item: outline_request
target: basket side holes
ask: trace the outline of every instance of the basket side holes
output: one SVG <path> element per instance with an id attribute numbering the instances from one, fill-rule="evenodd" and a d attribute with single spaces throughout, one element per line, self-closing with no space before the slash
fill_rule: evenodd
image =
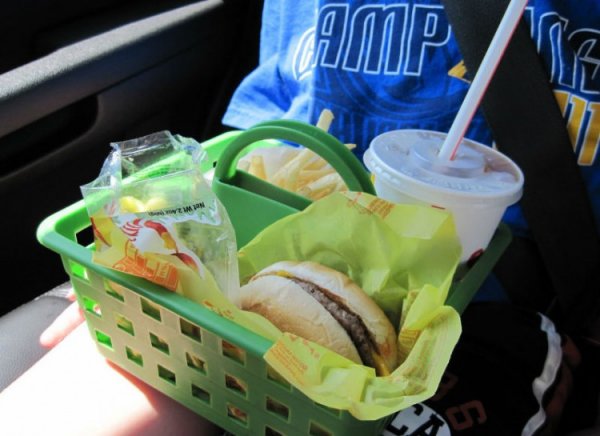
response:
<path id="1" fill-rule="evenodd" d="M 169 345 L 165 340 L 150 332 L 149 335 L 150 338 L 150 342 L 153 348 L 157 349 L 168 355 L 169 355 Z"/>
<path id="2" fill-rule="evenodd" d="M 309 435 L 314 436 L 332 436 L 333 434 L 332 432 L 323 427 L 319 424 L 315 422 L 310 422 L 309 429 Z"/>
<path id="3" fill-rule="evenodd" d="M 191 384 L 191 393 L 193 397 L 198 399 L 205 403 L 210 404 L 211 398 L 210 392 L 209 392 L 202 388 L 194 384 Z"/>
<path id="4" fill-rule="evenodd" d="M 158 376 L 162 379 L 173 385 L 176 385 L 176 376 L 174 372 L 160 365 L 157 365 L 158 371 Z"/>
<path id="5" fill-rule="evenodd" d="M 229 389 L 245 397 L 247 396 L 247 384 L 241 380 L 229 374 L 225 374 L 225 386 Z"/>
<path id="6" fill-rule="evenodd" d="M 89 313 L 93 314 L 99 317 L 103 316 L 102 315 L 102 310 L 100 305 L 98 302 L 91 298 L 83 295 L 82 299 L 83 307 L 86 312 Z"/>
<path id="7" fill-rule="evenodd" d="M 89 282 L 89 276 L 87 268 L 80 264 L 70 259 L 69 258 L 68 264 L 70 272 L 72 275 L 86 282 Z"/>
<path id="8" fill-rule="evenodd" d="M 288 422 L 290 412 L 289 408 L 284 404 L 272 398 L 267 396 L 266 399 L 266 409 L 272 413 Z"/>
<path id="9" fill-rule="evenodd" d="M 161 321 L 162 317 L 161 319 L 160 307 L 157 305 L 144 298 L 141 298 L 141 308 L 143 313 L 154 319 L 158 321 Z"/>
<path id="10" fill-rule="evenodd" d="M 78 244 L 82 246 L 87 247 L 91 246 L 94 242 L 94 234 L 92 226 L 90 225 L 91 226 L 87 227 L 76 233 L 76 240 Z"/>
<path id="11" fill-rule="evenodd" d="M 195 370 L 204 374 L 206 374 L 207 370 L 207 366 L 205 361 L 199 357 L 191 353 L 187 352 L 186 353 L 186 360 L 187 366 Z"/>
<path id="12" fill-rule="evenodd" d="M 120 288 L 122 288 L 121 286 L 109 280 L 104 279 L 104 288 L 107 294 L 113 298 L 123 303 L 125 299 L 123 294 Z"/>
<path id="13" fill-rule="evenodd" d="M 315 402 L 314 405 L 319 408 L 336 417 L 340 418 L 341 416 L 341 410 L 328 407 L 319 403 Z"/>
<path id="14" fill-rule="evenodd" d="M 143 358 L 142 354 L 128 347 L 126 347 L 126 352 L 127 358 L 141 367 L 143 367 Z"/>
<path id="15" fill-rule="evenodd" d="M 242 349 L 224 340 L 221 341 L 222 347 L 222 354 L 226 357 L 235 361 L 245 366 L 246 358 L 246 352 Z"/>
<path id="16" fill-rule="evenodd" d="M 129 319 L 122 315 L 118 313 L 114 314 L 117 327 L 122 330 L 133 336 L 135 336 L 133 323 Z"/>
<path id="17" fill-rule="evenodd" d="M 97 342 L 102 345 L 112 350 L 113 348 L 112 341 L 111 337 L 104 333 L 98 330 L 95 330 L 95 334 Z"/>
<path id="18" fill-rule="evenodd" d="M 291 390 L 291 384 L 286 380 L 276 371 L 269 365 L 266 366 L 267 370 L 267 379 L 272 382 L 288 390 Z"/>
<path id="19" fill-rule="evenodd" d="M 237 423 L 242 425 L 247 426 L 248 422 L 248 413 L 230 403 L 227 403 L 226 408 L 227 406 L 227 416 Z"/>
<path id="20" fill-rule="evenodd" d="M 202 342 L 202 336 L 200 327 L 180 317 L 180 329 L 182 334 L 200 343 Z"/>
<path id="21" fill-rule="evenodd" d="M 285 436 L 285 434 L 274 429 L 268 426 L 266 426 L 265 429 L 265 436 Z"/>

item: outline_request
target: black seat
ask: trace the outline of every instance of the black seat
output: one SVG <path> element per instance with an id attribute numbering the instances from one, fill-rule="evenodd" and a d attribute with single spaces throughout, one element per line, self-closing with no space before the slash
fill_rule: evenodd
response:
<path id="1" fill-rule="evenodd" d="M 51 323 L 70 303 L 66 297 L 71 288 L 71 284 L 67 282 L 18 307 L 0 318 L 0 369 L 0 392 L 4 389 L 42 357 L 48 350 L 39 344 L 39 336 Z"/>

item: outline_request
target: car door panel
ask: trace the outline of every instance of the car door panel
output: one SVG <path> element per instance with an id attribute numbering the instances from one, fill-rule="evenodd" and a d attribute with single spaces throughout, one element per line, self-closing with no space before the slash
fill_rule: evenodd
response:
<path id="1" fill-rule="evenodd" d="M 43 218 L 81 198 L 79 186 L 95 178 L 109 150 L 109 142 L 141 136 L 163 128 L 199 139 L 217 132 L 215 124 L 232 84 L 242 72 L 234 55 L 239 52 L 240 33 L 245 28 L 241 24 L 247 11 L 242 2 L 203 0 L 186 4 L 139 19 L 81 39 L 81 32 L 62 30 L 45 38 L 45 55 L 0 75 L 0 203 L 3 211 L 0 216 L 1 269 L 5 284 L 15 285 L 6 290 L 1 308 L 3 313 L 67 279 L 57 255 L 40 246 L 35 239 L 35 229 Z M 251 52 L 246 54 L 246 63 L 255 61 Z"/>

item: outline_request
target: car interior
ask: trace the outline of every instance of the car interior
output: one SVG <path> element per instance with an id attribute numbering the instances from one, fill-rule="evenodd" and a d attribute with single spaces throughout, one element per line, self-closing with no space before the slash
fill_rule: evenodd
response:
<path id="1" fill-rule="evenodd" d="M 96 178 L 112 142 L 134 138 L 164 130 L 201 141 L 212 138 L 230 128 L 220 122 L 235 87 L 257 63 L 263 0 L 102 0 L 91 2 L 68 0 L 22 0 L 2 3 L 0 18 L 0 115 L 0 205 L 1 264 L 3 290 L 0 306 L 0 393 L 48 351 L 39 345 L 39 334 L 71 303 L 66 297 L 71 287 L 58 255 L 42 246 L 36 238 L 36 229 L 45 218 L 82 198 L 80 186 Z M 89 244 L 93 239 L 91 231 L 82 235 Z"/>
<path id="2" fill-rule="evenodd" d="M 157 131 L 165 130 L 201 141 L 215 136 L 227 128 L 221 124 L 221 117 L 236 85 L 257 64 L 261 1 L 205 0 L 116 1 L 82 2 L 64 0 L 49 2 L 27 0 L 3 4 L 0 18 L 0 78 L 0 196 L 2 204 L 1 225 L 5 229 L 1 253 L 5 290 L 0 306 L 0 391 L 38 359 L 45 351 L 38 343 L 39 334 L 69 304 L 65 297 L 70 287 L 58 256 L 36 241 L 36 228 L 44 218 L 81 199 L 80 186 L 96 178 L 113 141 L 135 138 Z"/>

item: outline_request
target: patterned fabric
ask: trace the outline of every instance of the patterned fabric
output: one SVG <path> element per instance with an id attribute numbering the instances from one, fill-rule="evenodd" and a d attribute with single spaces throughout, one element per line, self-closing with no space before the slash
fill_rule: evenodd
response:
<path id="1" fill-rule="evenodd" d="M 568 337 L 560 336 L 549 319 L 537 313 L 516 309 L 513 305 L 498 303 L 480 303 L 471 305 L 463 315 L 463 333 L 436 394 L 424 403 L 418 404 L 399 413 L 384 432 L 384 436 L 401 435 L 462 435 L 466 436 L 543 435 L 557 434 L 565 403 L 572 389 L 572 379 L 580 360 L 579 351 Z"/>

